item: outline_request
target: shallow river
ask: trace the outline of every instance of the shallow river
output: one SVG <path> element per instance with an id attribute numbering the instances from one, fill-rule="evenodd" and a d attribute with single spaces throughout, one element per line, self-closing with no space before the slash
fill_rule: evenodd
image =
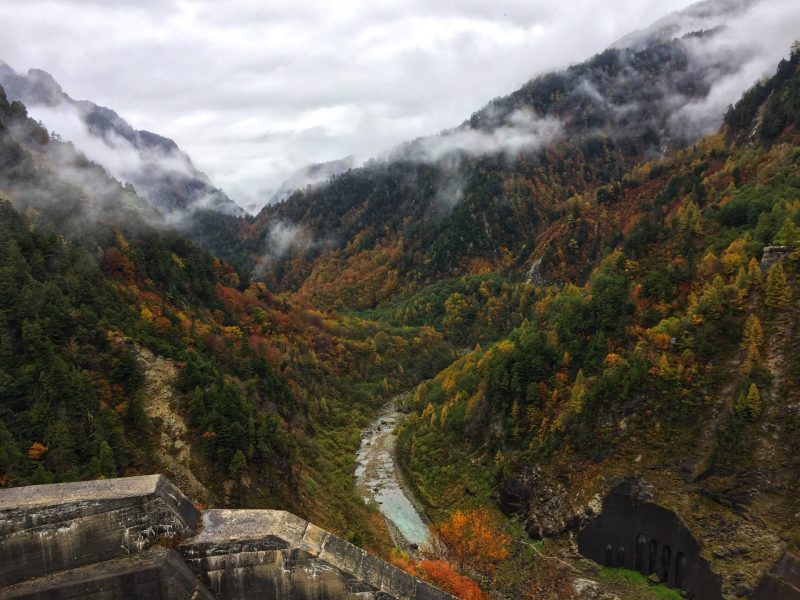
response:
<path id="1" fill-rule="evenodd" d="M 400 534 L 404 540 L 395 540 L 398 545 L 405 546 L 412 544 L 422 547 L 428 543 L 430 531 L 401 484 L 394 457 L 396 437 L 394 431 L 398 420 L 403 415 L 392 405 L 384 408 L 372 423 L 362 433 L 361 444 L 357 454 L 356 483 L 357 489 L 365 500 L 377 502 L 381 511 L 394 527 L 393 535 Z"/>

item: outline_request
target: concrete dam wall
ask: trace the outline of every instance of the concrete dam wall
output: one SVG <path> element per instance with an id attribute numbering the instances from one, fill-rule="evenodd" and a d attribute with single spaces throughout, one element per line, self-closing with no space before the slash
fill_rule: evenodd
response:
<path id="1" fill-rule="evenodd" d="M 90 598 L 94 600 L 129 599 L 231 599 L 260 598 L 271 600 L 449 600 L 453 597 L 288 512 L 269 510 L 211 510 L 200 513 L 173 484 L 159 475 L 108 480 L 36 486 L 0 490 L 0 598 L 37 600 Z"/>
<path id="2" fill-rule="evenodd" d="M 721 577 L 713 572 L 709 564 L 700 554 L 700 545 L 674 512 L 650 502 L 639 502 L 633 497 L 629 484 L 622 484 L 613 490 L 604 500 L 601 514 L 582 529 L 578 537 L 579 550 L 581 554 L 605 566 L 632 569 L 645 575 L 656 574 L 660 580 L 672 587 L 685 590 L 687 597 L 702 600 L 722 600 Z"/>

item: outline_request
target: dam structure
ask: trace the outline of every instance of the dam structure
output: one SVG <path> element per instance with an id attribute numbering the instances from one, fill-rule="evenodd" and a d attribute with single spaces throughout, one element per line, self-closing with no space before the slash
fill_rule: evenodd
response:
<path id="1" fill-rule="evenodd" d="M 90 598 L 94 600 L 130 599 L 141 600 L 171 599 L 220 600 L 252 598 L 278 600 L 453 600 L 452 596 L 418 579 L 305 520 L 287 512 L 275 510 L 209 510 L 201 512 L 170 481 L 160 475 L 70 483 L 0 489 L 0 598 L 42 600 Z"/>

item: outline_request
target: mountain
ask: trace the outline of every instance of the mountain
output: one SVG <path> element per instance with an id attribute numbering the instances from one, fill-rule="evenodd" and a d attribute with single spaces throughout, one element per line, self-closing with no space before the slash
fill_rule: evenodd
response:
<path id="1" fill-rule="evenodd" d="M 198 209 L 188 238 L 129 187 L 28 116 L 23 102 L 0 99 L 0 486 L 165 471 L 200 503 L 289 509 L 436 581 L 472 576 L 484 591 L 469 588 L 469 599 L 630 598 L 772 599 L 797 597 L 800 497 L 800 85 L 800 45 L 779 60 L 748 32 L 761 2 L 703 2 L 579 64 L 535 78 L 440 135 L 410 141 L 363 165 L 293 192 L 255 217 L 241 219 Z M 395 551 L 379 506 L 365 504 L 353 486 L 360 432 L 386 403 L 398 403 L 407 416 L 397 428 L 396 462 L 438 536 L 432 561 Z M 45 76 L 32 75 L 38 98 L 59 97 Z"/>
<path id="2" fill-rule="evenodd" d="M 780 57 L 766 59 L 743 33 L 752 3 L 718 2 L 693 12 L 693 25 L 713 27 L 687 33 L 679 38 L 653 38 L 632 48 L 612 47 L 583 63 L 537 77 L 506 97 L 498 98 L 457 127 L 436 136 L 412 141 L 321 186 L 299 192 L 279 204 L 266 206 L 256 218 L 256 246 L 252 258 L 258 272 L 279 289 L 300 290 L 304 297 L 327 303 L 333 297 L 354 308 L 372 308 L 397 291 L 408 292 L 438 279 L 489 270 L 525 272 L 548 251 L 541 238 L 553 222 L 563 217 L 569 203 L 592 193 L 611 201 L 620 193 L 620 179 L 634 164 L 684 148 L 719 127 L 725 107 L 757 79 L 762 64 L 774 65 Z M 586 270 L 576 263 L 565 275 L 572 276 Z"/>
<path id="3" fill-rule="evenodd" d="M 0 487 L 162 472 L 181 482 L 196 503 L 261 507 L 273 504 L 316 518 L 344 536 L 388 555 L 389 534 L 381 517 L 353 493 L 351 477 L 359 430 L 383 403 L 383 394 L 397 393 L 446 365 L 452 354 L 440 335 L 429 328 L 399 328 L 353 317 L 326 316 L 290 298 L 272 295 L 263 283 L 245 279 L 229 264 L 195 245 L 134 191 L 28 116 L 23 102 L 9 102 L 0 86 L 0 468 Z M 239 484 L 229 485 L 232 472 Z"/>
<path id="4" fill-rule="evenodd" d="M 487 276 L 453 280 L 439 302 L 437 284 L 376 312 L 398 324 L 441 315 L 442 330 L 466 343 L 481 342 L 432 380 L 419 385 L 407 407 L 413 412 L 400 436 L 398 458 L 434 514 L 482 504 L 497 505 L 544 545 L 550 558 L 568 561 L 577 577 L 602 578 L 618 597 L 649 598 L 645 589 L 620 584 L 654 577 L 697 598 L 778 598 L 777 588 L 795 599 L 798 589 L 790 574 L 779 576 L 780 565 L 797 565 L 800 458 L 799 304 L 800 294 L 800 48 L 796 43 L 790 58 L 781 61 L 774 75 L 753 87 L 725 113 L 722 129 L 687 148 L 637 165 L 621 176 L 617 195 L 585 194 L 547 228 L 551 253 L 544 256 L 536 285 Z M 521 597 L 532 583 L 511 583 L 523 565 L 510 561 L 508 596 Z M 575 543 L 580 553 L 605 566 L 599 573 L 574 559 Z M 575 279 L 571 265 L 588 266 L 588 277 Z M 552 591 L 553 582 L 542 572 L 538 584 Z M 491 331 L 514 328 L 492 344 Z"/>
<path id="5" fill-rule="evenodd" d="M 116 179 L 133 184 L 139 194 L 153 206 L 167 215 L 177 218 L 197 210 L 209 210 L 235 216 L 244 216 L 244 211 L 223 192 L 212 185 L 207 176 L 196 168 L 174 141 L 149 131 L 137 130 L 111 109 L 97 105 L 89 101 L 76 101 L 66 94 L 50 74 L 34 68 L 22 75 L 0 61 L 0 81 L 10 101 L 21 100 L 32 114 L 64 139 L 72 142 L 91 159 L 104 166 Z"/>
<path id="6" fill-rule="evenodd" d="M 309 165 L 297 171 L 284 181 L 272 195 L 268 204 L 280 203 L 287 199 L 293 192 L 323 183 L 338 175 L 347 172 L 357 164 L 356 158 L 351 155 L 342 159 Z"/>
<path id="7" fill-rule="evenodd" d="M 694 31 L 711 30 L 725 26 L 728 21 L 746 14 L 759 0 L 705 0 L 691 5 L 683 10 L 674 12 L 660 19 L 646 29 L 629 33 L 611 46 L 618 48 L 638 48 L 645 47 L 657 41 L 667 41 L 676 37 L 681 37 Z"/>

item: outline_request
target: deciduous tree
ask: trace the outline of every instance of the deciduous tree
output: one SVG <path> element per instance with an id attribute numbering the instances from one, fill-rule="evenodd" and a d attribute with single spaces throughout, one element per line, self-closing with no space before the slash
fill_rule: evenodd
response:
<path id="1" fill-rule="evenodd" d="M 457 565 L 460 571 L 468 565 L 478 570 L 486 572 L 493 572 L 498 562 L 506 559 L 509 555 L 508 547 L 510 543 L 510 537 L 497 526 L 488 510 L 484 509 L 466 512 L 457 511 L 446 521 L 435 527 L 434 535 L 445 545 L 447 558 Z"/>

